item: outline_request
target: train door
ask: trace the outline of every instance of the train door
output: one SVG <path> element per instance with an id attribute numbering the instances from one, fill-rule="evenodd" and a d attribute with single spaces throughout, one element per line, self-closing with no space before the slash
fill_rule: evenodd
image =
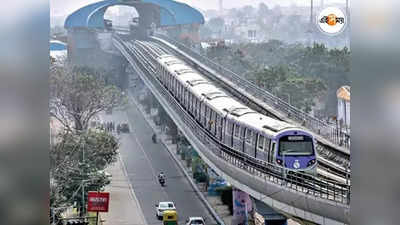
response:
<path id="1" fill-rule="evenodd" d="M 195 119 L 196 115 L 196 108 L 197 110 L 196 106 L 197 102 L 197 97 L 196 99 L 195 95 L 191 94 L 191 99 L 192 97 L 191 103 L 192 101 L 191 108 L 192 115 Z"/>
<path id="2" fill-rule="evenodd" d="M 221 142 L 223 135 L 222 136 L 223 125 L 223 119 L 218 113 L 216 116 L 216 135 L 219 141 L 220 140 Z"/>
<path id="3" fill-rule="evenodd" d="M 244 152 L 252 156 L 254 156 L 254 149 L 253 145 L 254 145 L 253 139 L 254 133 L 251 129 L 246 128 L 245 142 L 244 147 Z"/>
<path id="4" fill-rule="evenodd" d="M 246 129 L 247 128 L 243 127 L 242 128 L 240 131 L 240 143 L 241 141 L 240 147 L 240 151 L 245 152 L 245 139 Z"/>
<path id="5" fill-rule="evenodd" d="M 209 124 L 209 128 L 210 132 L 214 135 L 216 135 L 215 129 L 216 125 L 216 112 L 213 110 L 211 110 L 211 115 Z"/>
<path id="6" fill-rule="evenodd" d="M 256 158 L 266 161 L 268 161 L 267 154 L 268 156 L 269 144 L 269 139 L 260 134 L 256 135 L 258 136 L 256 148 Z"/>
<path id="7" fill-rule="evenodd" d="M 173 85 L 172 90 L 174 98 L 175 97 L 177 96 L 177 80 L 175 79 L 173 79 Z"/>
<path id="8" fill-rule="evenodd" d="M 179 82 L 178 89 L 178 100 L 182 105 L 182 97 L 183 87 Z"/>
<path id="9" fill-rule="evenodd" d="M 197 110 L 196 117 L 198 122 L 201 122 L 201 118 L 200 120 L 201 116 L 201 103 L 200 99 L 197 99 L 197 107 L 196 105 Z"/>
<path id="10" fill-rule="evenodd" d="M 240 139 L 240 126 L 238 124 L 234 124 L 233 140 L 232 147 L 235 149 L 240 151 L 241 149 L 242 143 Z"/>
<path id="11" fill-rule="evenodd" d="M 198 121 L 199 121 L 198 119 L 199 111 L 200 107 L 199 109 L 199 100 L 194 96 L 193 95 L 194 101 L 194 118 Z"/>
<path id="12" fill-rule="evenodd" d="M 207 107 L 205 102 L 204 101 L 206 100 L 202 101 L 201 106 L 201 124 L 202 124 L 205 129 L 206 127 L 206 109 Z"/>
<path id="13" fill-rule="evenodd" d="M 270 148 L 269 153 L 268 162 L 275 164 L 274 161 L 275 163 L 275 154 L 276 142 L 273 140 L 271 140 L 270 144 Z"/>
<path id="14" fill-rule="evenodd" d="M 193 115 L 192 114 L 192 107 L 193 109 L 192 104 L 193 104 L 192 101 L 192 95 L 190 91 L 188 89 L 188 110 L 189 114 Z"/>
<path id="15" fill-rule="evenodd" d="M 185 89 L 183 85 L 181 83 L 180 96 L 180 101 L 181 105 L 184 105 L 184 95 Z"/>
<path id="16" fill-rule="evenodd" d="M 206 105 L 205 108 L 205 123 L 204 125 L 205 129 L 209 130 L 209 123 L 211 112 L 210 108 Z"/>
<path id="17" fill-rule="evenodd" d="M 189 92 L 186 87 L 184 87 L 185 89 L 185 94 L 183 96 L 183 104 L 185 105 L 185 109 L 188 110 L 189 102 Z"/>
<path id="18" fill-rule="evenodd" d="M 220 118 L 219 114 L 216 114 L 215 125 L 215 131 L 217 139 L 220 140 L 221 133 L 220 132 L 221 125 L 220 122 L 221 121 Z"/>
<path id="19" fill-rule="evenodd" d="M 233 145 L 233 136 L 234 128 L 234 124 L 226 118 L 225 119 L 224 139 L 224 142 L 227 146 L 232 147 Z"/>

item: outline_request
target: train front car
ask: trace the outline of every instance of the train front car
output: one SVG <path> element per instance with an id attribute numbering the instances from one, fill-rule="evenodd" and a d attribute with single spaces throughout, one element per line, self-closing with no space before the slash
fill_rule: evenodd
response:
<path id="1" fill-rule="evenodd" d="M 275 160 L 278 165 L 284 166 L 287 170 L 292 171 L 302 171 L 307 173 L 316 174 L 316 170 L 317 160 L 314 140 L 313 136 L 309 133 L 303 130 L 299 129 L 288 129 L 278 133 L 276 136 L 276 142 L 277 144 L 275 154 Z"/>

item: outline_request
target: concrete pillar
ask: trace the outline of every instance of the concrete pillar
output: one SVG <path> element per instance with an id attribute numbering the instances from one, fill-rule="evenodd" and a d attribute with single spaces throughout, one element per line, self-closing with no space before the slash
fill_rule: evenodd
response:
<path id="1" fill-rule="evenodd" d="M 119 86 L 123 90 L 129 87 L 129 82 L 128 75 L 126 72 L 126 67 L 128 64 L 125 58 L 117 53 L 107 52 L 103 51 L 97 38 L 98 33 L 93 30 L 87 29 L 69 29 L 68 32 L 68 60 L 72 65 L 89 67 L 95 69 L 103 70 L 111 76 L 109 80 L 115 82 L 115 85 Z"/>

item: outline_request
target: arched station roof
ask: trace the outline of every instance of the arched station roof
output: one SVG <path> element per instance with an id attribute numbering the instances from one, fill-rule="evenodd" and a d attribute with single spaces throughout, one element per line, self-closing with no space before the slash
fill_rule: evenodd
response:
<path id="1" fill-rule="evenodd" d="M 136 6 L 140 17 L 140 4 L 153 4 L 160 7 L 160 26 L 169 26 L 191 24 L 204 24 L 204 16 L 197 10 L 184 3 L 176 2 L 172 0 L 105 0 L 88 5 L 77 10 L 68 16 L 64 24 L 65 29 L 74 28 L 95 28 L 104 29 L 104 15 L 108 7 L 116 5 L 125 5 L 134 7 Z"/>

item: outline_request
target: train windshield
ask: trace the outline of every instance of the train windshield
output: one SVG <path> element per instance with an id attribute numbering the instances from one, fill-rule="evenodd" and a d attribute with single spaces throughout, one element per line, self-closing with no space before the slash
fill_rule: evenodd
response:
<path id="1" fill-rule="evenodd" d="M 305 156 L 312 155 L 314 154 L 313 147 L 313 141 L 311 137 L 307 136 L 299 135 L 295 135 L 297 136 L 284 136 L 279 139 L 279 147 L 278 154 L 279 156 L 300 155 Z"/>

